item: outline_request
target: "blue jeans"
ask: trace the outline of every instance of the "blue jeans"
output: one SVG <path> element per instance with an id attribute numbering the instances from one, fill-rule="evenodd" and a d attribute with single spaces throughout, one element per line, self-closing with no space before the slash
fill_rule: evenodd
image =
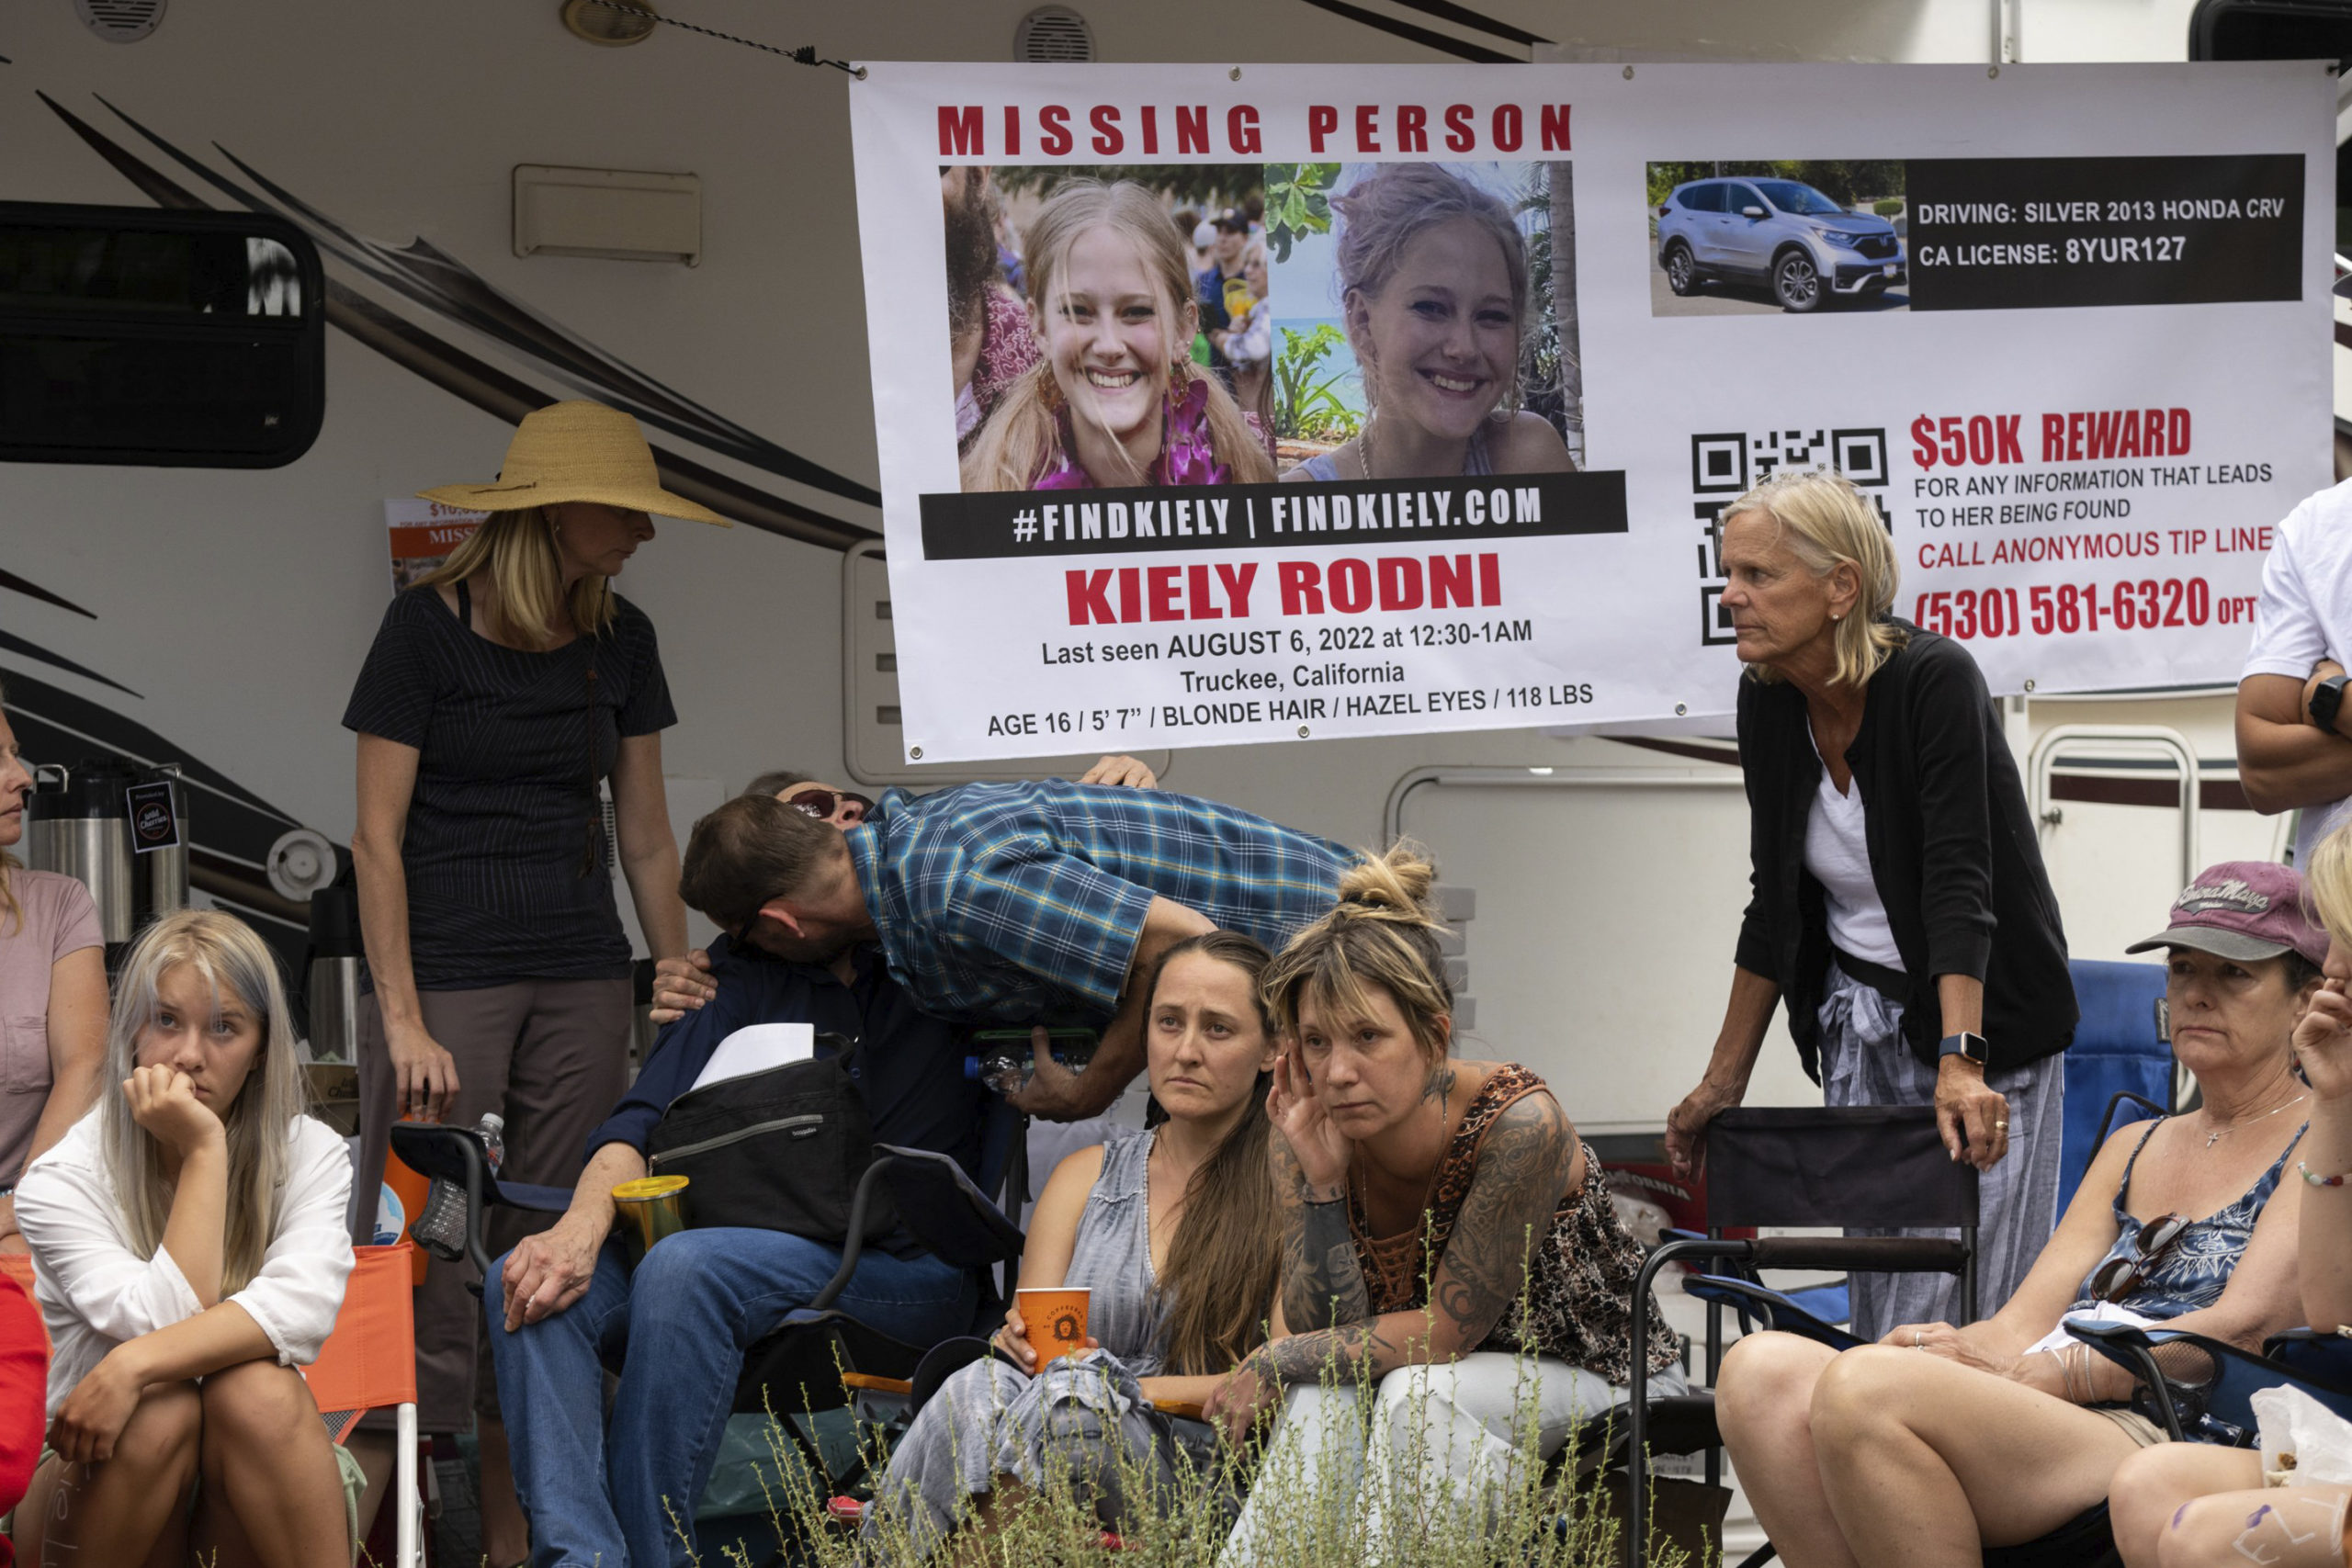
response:
<path id="1" fill-rule="evenodd" d="M 602 1250 L 589 1291 L 568 1310 L 510 1334 L 503 1329 L 503 1258 L 491 1270 L 483 1299 L 516 1485 L 531 1524 L 534 1568 L 664 1568 L 694 1562 L 693 1509 L 707 1485 L 747 1348 L 816 1294 L 840 1265 L 840 1252 L 800 1237 L 762 1229 L 724 1227 L 685 1231 L 661 1241 L 630 1274 L 616 1239 Z M 970 1330 L 978 1290 L 974 1276 L 930 1257 L 903 1261 L 869 1249 L 835 1306 L 892 1336 L 923 1346 Z M 603 1404 L 603 1372 L 608 1365 L 620 1376 L 607 1431 Z"/>

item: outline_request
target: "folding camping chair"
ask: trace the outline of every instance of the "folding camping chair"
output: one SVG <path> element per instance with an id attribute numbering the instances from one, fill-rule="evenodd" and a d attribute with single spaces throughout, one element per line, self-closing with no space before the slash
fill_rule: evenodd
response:
<path id="1" fill-rule="evenodd" d="M 1023 1233 L 951 1157 L 933 1152 L 881 1145 L 854 1194 L 849 1242 L 834 1276 L 807 1305 L 747 1350 L 732 1408 L 738 1414 L 813 1415 L 846 1406 L 856 1386 L 843 1387 L 843 1371 L 892 1385 L 913 1380 L 928 1347 L 910 1346 L 833 1308 L 862 1257 L 865 1217 L 876 1201 L 890 1200 L 900 1221 L 929 1250 L 959 1267 L 977 1271 L 1018 1261 Z M 560 1212 L 571 1202 L 570 1190 L 505 1181 L 491 1172 L 481 1138 L 469 1128 L 402 1122 L 391 1128 L 394 1152 L 422 1175 L 459 1184 L 469 1197 L 467 1255 L 486 1278 L 492 1263 L 484 1239 L 488 1205 L 498 1202 L 538 1212 Z M 992 1109 L 983 1140 L 984 1176 L 1004 1168 L 1021 1145 L 1019 1114 L 999 1101 Z M 817 1441 L 795 1421 L 780 1423 L 814 1474 L 834 1484 L 856 1479 L 833 1476 Z M 1001 1290 L 984 1291 L 973 1329 L 984 1328 L 1001 1311 L 1012 1287 L 1009 1276 Z"/>
<path id="2" fill-rule="evenodd" d="M 2233 1344 L 2189 1332 L 2105 1323 L 2067 1323 L 2068 1333 L 2132 1372 L 2143 1391 L 2134 1404 L 2144 1404 L 2172 1441 L 2197 1441 L 2232 1447 L 2255 1447 L 2259 1438 L 2250 1396 L 2261 1389 L 2290 1385 L 2301 1388 L 2338 1416 L 2352 1420 L 2352 1340 L 2335 1332 L 2299 1328 L 2269 1338 L 2259 1355 Z"/>
<path id="3" fill-rule="evenodd" d="M 1948 1272 L 1959 1275 L 1962 1323 L 1976 1316 L 1977 1179 L 1973 1168 L 1950 1160 L 1929 1107 L 1736 1109 L 1715 1118 L 1707 1132 L 1707 1236 L 1669 1241 L 1652 1253 L 1638 1275 L 1634 1294 L 1633 1377 L 1628 1404 L 1589 1424 L 1581 1437 L 1604 1435 L 1611 1461 L 1622 1447 L 1627 1478 L 1624 1562 L 1634 1568 L 1647 1561 L 1648 1447 L 1654 1429 L 1670 1437 L 1671 1451 L 1707 1450 L 1707 1481 L 1720 1481 L 1720 1448 L 1710 1391 L 1666 1400 L 1653 1412 L 1646 1398 L 1650 1292 L 1661 1269 L 1676 1260 L 1702 1258 L 1761 1269 L 1838 1269 L 1889 1272 Z M 1727 1301 L 1762 1309 L 1769 1325 L 1803 1332 L 1805 1325 L 1829 1332 L 1838 1348 L 1857 1341 L 1792 1308 L 1783 1312 L 1770 1303 L 1788 1300 L 1734 1275 L 1728 1291 L 1710 1301 L 1706 1346 L 1707 1382 L 1712 1386 L 1723 1352 L 1721 1309 Z M 1775 1236 L 1729 1240 L 1720 1234 L 1730 1227 L 1956 1228 L 1959 1238 L 1901 1236 Z M 1702 1296 L 1705 1280 L 1692 1280 L 1685 1288 Z"/>
<path id="4" fill-rule="evenodd" d="M 368 1410 L 396 1406 L 398 1454 L 394 1497 L 400 1500 L 395 1568 L 425 1568 L 421 1529 L 424 1502 L 418 1483 L 415 1377 L 410 1246 L 358 1247 L 335 1324 L 316 1361 L 303 1374 L 333 1441 L 342 1445 Z M 32 1296 L 35 1276 L 29 1255 L 0 1253 L 0 1271 Z M 364 1538 L 369 1520 L 358 1521 Z"/>
<path id="5" fill-rule="evenodd" d="M 396 1407 L 397 1469 L 392 1496 L 398 1508 L 395 1568 L 424 1568 L 422 1529 L 425 1504 L 418 1481 L 418 1447 L 411 1245 L 356 1247 L 356 1261 L 334 1329 L 305 1377 L 333 1440 L 344 1444 L 364 1413 L 387 1406 Z M 369 1520 L 359 1522 L 364 1536 Z"/>

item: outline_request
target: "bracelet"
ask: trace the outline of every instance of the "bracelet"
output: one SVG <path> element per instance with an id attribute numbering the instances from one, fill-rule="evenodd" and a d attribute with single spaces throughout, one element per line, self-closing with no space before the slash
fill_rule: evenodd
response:
<path id="1" fill-rule="evenodd" d="M 2346 1186 L 2348 1173 L 2322 1177 L 2312 1172 L 2305 1162 L 2298 1160 L 2297 1170 L 2305 1183 L 2313 1188 L 2340 1188 Z"/>
<path id="2" fill-rule="evenodd" d="M 1303 1180 L 1299 1184 L 1300 1201 L 1308 1206 L 1329 1206 L 1344 1202 L 1347 1197 L 1347 1190 L 1344 1181 L 1340 1185 L 1338 1190 L 1331 1197 L 1322 1198 L 1315 1197 L 1315 1186 Z"/>

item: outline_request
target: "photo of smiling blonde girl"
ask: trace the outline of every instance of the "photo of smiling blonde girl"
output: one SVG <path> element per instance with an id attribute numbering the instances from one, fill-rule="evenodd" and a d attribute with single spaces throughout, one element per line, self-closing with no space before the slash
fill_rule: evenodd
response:
<path id="1" fill-rule="evenodd" d="M 1509 204 L 1473 180 L 1434 164 L 1377 164 L 1330 199 L 1336 244 L 1331 262 L 1348 347 L 1353 354 L 1368 412 L 1356 434 L 1329 451 L 1312 454 L 1283 476 L 1291 480 L 1336 480 L 1566 471 L 1575 467 L 1558 427 L 1521 406 L 1522 355 L 1534 315 L 1529 247 Z"/>
<path id="2" fill-rule="evenodd" d="M 964 491 L 1205 485 L 1271 481 L 1276 477 L 1270 450 L 1220 380 L 1192 357 L 1199 318 L 1182 245 L 1160 198 L 1138 184 L 1065 184 L 1045 203 L 1026 231 L 1023 247 L 1029 316 L 1044 358 L 1006 392 L 962 464 Z"/>

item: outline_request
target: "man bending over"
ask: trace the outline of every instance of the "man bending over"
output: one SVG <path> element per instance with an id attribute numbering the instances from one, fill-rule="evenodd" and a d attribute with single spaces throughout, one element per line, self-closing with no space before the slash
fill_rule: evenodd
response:
<path id="1" fill-rule="evenodd" d="M 1243 931 L 1273 948 L 1329 908 L 1351 852 L 1334 843 L 1217 803 L 1171 793 L 1049 782 L 956 786 L 917 799 L 894 789 L 846 832 L 771 797 L 749 795 L 723 804 L 695 825 L 684 862 L 683 898 L 745 944 L 789 960 L 819 963 L 856 942 L 878 942 L 892 975 L 925 1013 L 958 1021 L 1023 1025 L 1050 1021 L 1100 1024 L 1102 1043 L 1084 1074 L 1068 1073 L 1041 1054 L 1035 1077 L 1012 1102 L 1033 1115 L 1070 1121 L 1104 1111 L 1143 1066 L 1141 983 L 1169 945 L 1216 927 Z"/>

